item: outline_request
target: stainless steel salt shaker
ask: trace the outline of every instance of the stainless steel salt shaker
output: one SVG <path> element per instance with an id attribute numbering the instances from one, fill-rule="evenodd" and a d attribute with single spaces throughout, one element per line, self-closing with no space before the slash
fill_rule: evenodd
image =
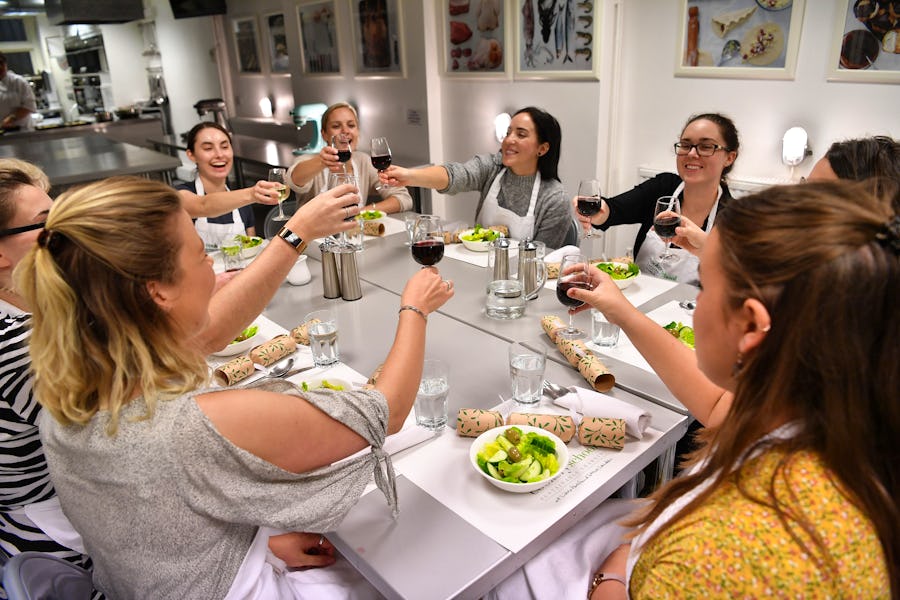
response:
<path id="1" fill-rule="evenodd" d="M 357 263 L 356 260 L 356 249 L 350 246 L 340 246 L 335 251 L 340 257 L 340 279 L 341 297 L 347 301 L 351 301 L 359 299 L 362 295 Z"/>
<path id="2" fill-rule="evenodd" d="M 490 274 L 489 281 L 504 280 L 509 279 L 509 254 L 510 240 L 507 238 L 498 238 L 490 244 L 488 260 L 488 266 L 490 270 Z"/>
<path id="3" fill-rule="evenodd" d="M 538 284 L 540 279 L 537 269 L 537 261 L 529 259 L 542 259 L 545 252 L 546 247 L 544 243 L 538 241 L 525 239 L 519 244 L 518 253 L 518 265 L 517 278 L 523 285 L 523 291 L 527 299 L 533 299 L 537 297 Z"/>
<path id="4" fill-rule="evenodd" d="M 324 297 L 331 299 L 341 297 L 341 287 L 335 251 L 336 247 L 333 243 L 325 242 L 318 247 L 321 253 L 322 266 Z"/>

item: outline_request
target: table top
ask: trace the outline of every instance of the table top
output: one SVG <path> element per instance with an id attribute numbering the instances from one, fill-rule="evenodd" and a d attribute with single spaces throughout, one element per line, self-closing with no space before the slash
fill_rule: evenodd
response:
<path id="1" fill-rule="evenodd" d="M 128 175 L 166 171 L 180 166 L 180 160 L 171 156 L 130 144 L 111 140 L 101 135 L 77 135 L 51 139 L 22 137 L 0 144 L 0 157 L 22 159 L 37 165 L 45 171 L 52 185 L 69 185 L 97 180 L 116 175 Z"/>

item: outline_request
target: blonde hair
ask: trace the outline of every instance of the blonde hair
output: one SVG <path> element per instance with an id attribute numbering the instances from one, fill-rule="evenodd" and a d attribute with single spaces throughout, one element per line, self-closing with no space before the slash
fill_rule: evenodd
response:
<path id="1" fill-rule="evenodd" d="M 46 193 L 50 193 L 51 185 L 48 177 L 41 168 L 29 162 L 14 158 L 4 158 L 0 160 L 0 171 L 8 172 L 11 171 L 22 171 L 30 180 L 32 185 L 41 189 Z"/>
<path id="2" fill-rule="evenodd" d="M 343 108 L 349 109 L 353 114 L 358 126 L 359 126 L 359 118 L 357 110 L 350 104 L 346 102 L 338 102 L 329 106 L 323 114 L 321 126 L 321 131 L 325 132 L 329 119 L 332 113 L 337 110 Z"/>
<path id="3" fill-rule="evenodd" d="M 176 192 L 165 184 L 134 177 L 115 177 L 67 191 L 53 205 L 37 245 L 21 261 L 14 274 L 16 285 L 34 311 L 30 347 L 36 398 L 63 425 L 86 424 L 102 408 L 110 410 L 109 434 L 115 434 L 121 409 L 139 392 L 148 407 L 142 418 L 151 418 L 159 401 L 174 398 L 202 385 L 207 380 L 207 368 L 200 352 L 178 343 L 179 331 L 150 295 L 147 282 L 175 283 L 181 275 L 176 264 L 180 245 L 172 239 L 173 221 L 182 209 Z"/>

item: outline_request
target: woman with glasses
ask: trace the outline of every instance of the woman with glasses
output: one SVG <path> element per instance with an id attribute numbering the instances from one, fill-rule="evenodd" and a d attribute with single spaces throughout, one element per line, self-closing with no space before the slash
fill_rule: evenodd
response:
<path id="1" fill-rule="evenodd" d="M 614 225 L 640 223 L 634 246 L 636 261 L 643 271 L 649 274 L 662 275 L 680 282 L 697 284 L 697 258 L 687 251 L 679 248 L 670 249 L 675 258 L 667 260 L 664 269 L 657 260 L 667 244 L 652 230 L 656 200 L 663 196 L 677 196 L 680 200 L 683 219 L 700 225 L 706 232 L 711 229 L 717 213 L 731 197 L 725 179 L 738 155 L 740 142 L 737 129 L 731 119 L 719 113 L 706 113 L 690 116 L 675 146 L 677 173 L 662 173 L 627 192 L 604 200 L 600 212 L 591 217 L 575 214 L 585 227 L 589 225 L 605 230 Z"/>

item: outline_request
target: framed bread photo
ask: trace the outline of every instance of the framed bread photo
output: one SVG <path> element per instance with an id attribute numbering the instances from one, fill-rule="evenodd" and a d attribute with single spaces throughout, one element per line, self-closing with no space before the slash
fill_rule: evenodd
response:
<path id="1" fill-rule="evenodd" d="M 351 0 L 352 9 L 351 13 L 356 71 L 358 77 L 405 77 L 405 69 L 402 14 L 401 0 Z"/>
<path id="2" fill-rule="evenodd" d="M 503 0 L 438 0 L 440 26 L 444 32 L 443 55 L 444 72 L 446 76 L 472 78 L 509 77 L 510 66 L 514 60 L 510 55 L 510 46 L 507 8 L 511 5 Z"/>
<path id="3" fill-rule="evenodd" d="M 301 60 L 303 74 L 309 76 L 334 76 L 340 74 L 339 44 L 334 0 L 301 3 L 297 8 L 302 55 Z"/>
<path id="4" fill-rule="evenodd" d="M 805 0 L 680 0 L 680 27 L 675 54 L 675 75 L 683 77 L 708 77 L 750 79 L 793 79 L 797 60 Z"/>
<path id="5" fill-rule="evenodd" d="M 285 19 L 283 13 L 273 13 L 263 15 L 262 18 L 265 28 L 264 38 L 268 56 L 270 70 L 272 74 L 281 75 L 288 75 L 290 71 L 290 58 L 288 53 L 287 38 L 285 27 Z"/>
<path id="6" fill-rule="evenodd" d="M 248 16 L 232 19 L 232 25 L 238 70 L 241 74 L 262 74 L 258 34 L 257 21 L 255 16 Z"/>
<path id="7" fill-rule="evenodd" d="M 553 2 L 542 0 L 521 0 L 516 3 L 514 34 L 515 42 L 515 79 L 599 79 L 600 2 L 587 2 L 572 0 L 557 0 Z"/>
<path id="8" fill-rule="evenodd" d="M 833 81 L 853 81 L 873 83 L 900 83 L 900 1 L 850 0 L 841 0 L 832 45 L 828 80 Z"/>

